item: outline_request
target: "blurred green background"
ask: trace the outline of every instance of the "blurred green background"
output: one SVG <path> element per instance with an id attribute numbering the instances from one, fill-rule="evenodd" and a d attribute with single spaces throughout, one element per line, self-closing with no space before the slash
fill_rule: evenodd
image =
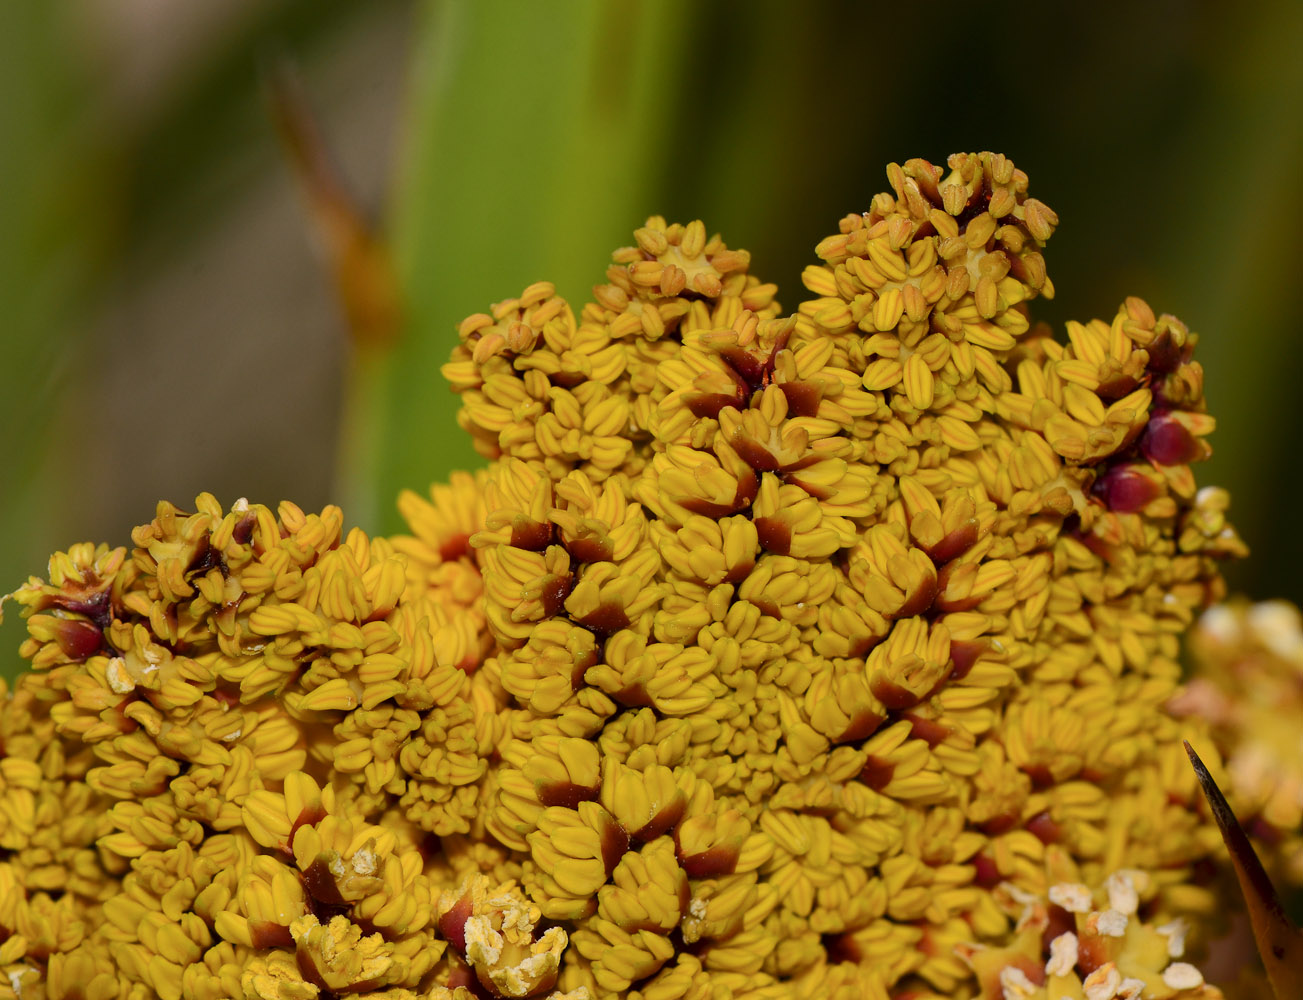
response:
<path id="1" fill-rule="evenodd" d="M 1297 234 L 1303 221 L 1303 5 L 1291 0 L 1253 4 L 1023 5 L 1020 9 L 953 4 L 373 0 L 365 5 L 309 0 L 85 0 L 76 4 L 0 4 L 0 591 L 43 571 L 49 551 L 86 538 L 122 544 L 162 497 L 184 504 L 205 488 L 223 500 L 344 502 L 350 521 L 378 531 L 396 528 L 393 496 L 475 460 L 453 424 L 454 405 L 438 374 L 461 318 L 546 276 L 578 302 L 648 213 L 695 219 L 753 253 L 753 271 L 778 283 L 789 308 L 802 297 L 798 277 L 816 242 L 885 186 L 885 163 L 986 147 L 1010 154 L 1062 220 L 1047 258 L 1059 297 L 1038 307 L 1043 319 L 1109 317 L 1126 294 L 1138 294 L 1199 330 L 1210 404 L 1220 423 L 1201 481 L 1231 488 L 1234 517 L 1255 555 L 1229 573 L 1235 590 L 1303 600 L 1303 532 L 1297 439 L 1303 350 Z M 281 57 L 293 60 L 343 177 L 394 250 L 408 319 L 394 351 L 360 366 L 269 113 L 260 68 Z M 0 638 L 12 650 L 22 626 L 10 613 Z"/>

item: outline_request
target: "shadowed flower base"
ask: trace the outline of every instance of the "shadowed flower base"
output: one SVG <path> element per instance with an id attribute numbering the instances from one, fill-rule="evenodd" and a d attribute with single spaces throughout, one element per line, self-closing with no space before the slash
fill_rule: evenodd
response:
<path id="1" fill-rule="evenodd" d="M 1222 1000 L 1223 992 L 1206 984 L 1198 968 L 1182 960 L 1189 926 L 1181 917 L 1161 925 L 1145 918 L 1153 898 L 1154 883 L 1145 872 L 1125 869 L 1111 874 L 1095 889 L 1069 879 L 1076 866 L 1061 851 L 1047 851 L 1047 868 L 1055 879 L 1043 896 L 1029 894 L 1008 883 L 996 888 L 996 898 L 1017 920 L 1012 942 L 1002 947 L 967 946 L 960 950 L 982 984 L 982 996 L 1000 1000 L 1136 1000 L 1143 998 Z"/>
<path id="2" fill-rule="evenodd" d="M 190 512 L 163 502 L 128 550 L 76 545 L 13 595 L 27 617 L 30 665 L 0 713 L 0 964 L 22 997 L 309 998 L 313 997 L 777 1000 L 788 998 L 1219 997 L 1172 947 L 1179 926 L 1194 949 L 1224 903 L 1207 871 L 1219 844 L 1169 714 L 1183 632 L 1223 591 L 1216 561 L 1241 554 L 1220 490 L 1197 490 L 1189 464 L 1209 453 L 1196 336 L 1136 298 L 1057 339 L 1030 318 L 1029 303 L 1053 293 L 1042 252 L 1058 221 L 1007 157 L 985 153 L 889 167 L 890 190 L 820 243 L 802 280 L 812 295 L 787 314 L 741 252 L 694 224 L 648 220 L 577 313 L 544 281 L 466 321 L 446 372 L 488 470 L 398 501 L 412 534 L 389 539 L 342 531 L 342 513 L 198 499 Z"/>

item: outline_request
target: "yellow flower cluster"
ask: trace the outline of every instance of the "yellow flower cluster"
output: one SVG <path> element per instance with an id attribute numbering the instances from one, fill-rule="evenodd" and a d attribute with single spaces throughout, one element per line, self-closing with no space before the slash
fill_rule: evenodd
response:
<path id="1" fill-rule="evenodd" d="M 1211 607 L 1200 618 L 1191 636 L 1194 670 L 1192 679 L 1176 694 L 1169 706 L 1175 715 L 1206 723 L 1226 763 L 1227 791 L 1245 828 L 1257 839 L 1263 858 L 1275 862 L 1281 877 L 1296 885 L 1303 884 L 1303 747 L 1297 722 L 1303 712 L 1303 618 L 1296 607 L 1280 600 L 1252 604 L 1240 601 Z"/>
<path id="2" fill-rule="evenodd" d="M 720 1000 L 970 998 L 990 993 L 978 954 L 1015 953 L 1030 939 L 1007 897 L 1050 892 L 1065 865 L 1087 886 L 1123 869 L 1143 871 L 1144 924 L 1209 913 L 1216 901 L 1193 873 L 1218 842 L 1164 706 L 1177 686 L 1180 636 L 1222 591 L 1216 560 L 1240 553 L 1221 491 L 1196 489 L 1188 464 L 1207 454 L 1201 371 L 1186 327 L 1130 298 L 1111 320 L 1069 325 L 1065 343 L 1028 319 L 1028 301 L 1053 292 L 1041 252 L 1058 221 L 1006 157 L 986 153 L 889 167 L 890 188 L 821 243 L 803 281 L 813 296 L 785 315 L 748 260 L 702 227 L 649 219 L 578 314 L 544 282 L 465 321 L 447 374 L 487 470 L 399 500 L 413 534 L 385 540 L 342 530 L 342 514 L 198 499 L 191 513 L 164 503 L 127 550 L 76 546 L 14 595 L 28 617 L 30 664 L 0 716 L 0 966 L 23 998 L 325 998 Z M 1114 996 L 1201 997 L 1184 968 L 1147 966 L 1144 993 L 1121 961 Z M 1096 1000 L 1099 963 L 1068 963 L 1055 985 Z"/>

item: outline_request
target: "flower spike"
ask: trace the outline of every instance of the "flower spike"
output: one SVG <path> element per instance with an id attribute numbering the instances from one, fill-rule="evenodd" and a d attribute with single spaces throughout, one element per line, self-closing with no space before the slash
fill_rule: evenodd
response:
<path id="1" fill-rule="evenodd" d="M 885 190 L 838 224 L 803 275 L 807 297 L 786 311 L 741 251 L 704 227 L 652 217 L 614 257 L 588 304 L 569 303 L 544 279 L 464 320 L 446 374 L 485 470 L 398 500 L 411 533 L 387 539 L 344 528 L 344 512 L 198 498 L 188 510 L 164 502 L 123 548 L 76 544 L 13 595 L 26 617 L 29 670 L 0 701 L 0 973 L 27 997 L 444 1000 L 928 1000 L 1224 1000 L 1196 964 L 1226 881 L 1195 877 L 1220 851 L 1167 709 L 1178 686 L 1181 636 L 1224 591 L 1218 561 L 1241 553 L 1223 494 L 1195 482 L 1210 431 L 1194 332 L 1136 299 L 1055 339 L 1031 309 L 1054 292 L 1044 255 L 1059 220 L 1005 155 L 978 153 L 891 165 Z"/>

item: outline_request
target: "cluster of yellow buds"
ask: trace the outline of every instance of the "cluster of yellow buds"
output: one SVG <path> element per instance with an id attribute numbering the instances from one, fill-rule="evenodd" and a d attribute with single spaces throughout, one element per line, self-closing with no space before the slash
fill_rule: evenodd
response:
<path id="1" fill-rule="evenodd" d="M 1041 253 L 1058 220 L 1007 157 L 985 153 L 890 166 L 890 191 L 821 242 L 803 280 L 812 296 L 785 314 L 748 259 L 703 228 L 649 219 L 578 313 L 545 282 L 466 320 L 446 375 L 463 402 L 459 420 L 490 465 L 398 502 L 412 534 L 385 539 L 343 529 L 342 513 L 197 499 L 191 512 L 163 503 L 127 549 L 76 545 L 13 595 L 28 617 L 30 669 L 0 707 L 0 964 L 17 996 L 96 1000 L 350 997 L 682 1000 L 924 997 L 1035 996 L 1046 980 L 1068 996 L 1217 997 L 1188 965 L 1151 962 L 1152 926 L 1200 922 L 1218 903 L 1199 873 L 1217 844 L 1166 705 L 1178 686 L 1180 637 L 1223 590 L 1216 561 L 1241 553 L 1219 491 L 1197 490 L 1189 465 L 1207 454 L 1202 374 L 1187 327 L 1129 298 L 1111 319 L 1069 324 L 1065 344 L 1029 319 L 1028 303 L 1054 292 Z M 1020 918 L 1008 900 L 1053 897 L 1068 865 L 1075 883 L 1124 886 L 1145 901 L 1124 935 L 1078 926 L 1076 958 L 1061 943 L 1052 970 L 993 971 L 982 955 L 1041 954 L 1036 922 L 1092 913 L 1057 904 Z"/>

